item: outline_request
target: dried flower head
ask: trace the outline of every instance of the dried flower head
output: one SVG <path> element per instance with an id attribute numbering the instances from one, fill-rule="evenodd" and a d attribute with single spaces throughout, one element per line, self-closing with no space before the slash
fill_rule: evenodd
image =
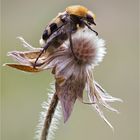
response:
<path id="1" fill-rule="evenodd" d="M 52 52 L 46 52 L 39 58 L 36 69 L 33 68 L 33 64 L 35 60 L 41 49 L 37 49 L 32 47 L 28 44 L 21 38 L 20 39 L 25 47 L 26 47 L 30 50 L 23 52 L 15 51 L 9 52 L 8 55 L 11 56 L 21 64 L 6 64 L 12 67 L 22 70 L 30 72 L 37 72 L 51 68 L 56 80 L 55 89 L 58 97 L 61 103 L 64 118 L 64 122 L 66 122 L 71 114 L 74 104 L 77 98 L 84 103 L 83 96 L 83 90 L 86 89 L 86 92 L 89 99 L 89 103 L 86 103 L 92 105 L 99 114 L 112 129 L 114 127 L 108 122 L 100 108 L 99 105 L 102 105 L 108 109 L 117 112 L 117 111 L 108 104 L 109 102 L 120 101 L 122 100 L 109 95 L 94 79 L 93 74 L 93 70 L 95 66 L 101 62 L 106 52 L 105 45 L 105 41 L 101 39 L 92 32 L 87 28 L 83 28 L 85 29 L 81 29 L 72 35 L 73 49 L 74 53 L 79 60 L 75 60 L 70 48 L 70 44 L 68 40 L 62 45 L 57 49 Z"/>

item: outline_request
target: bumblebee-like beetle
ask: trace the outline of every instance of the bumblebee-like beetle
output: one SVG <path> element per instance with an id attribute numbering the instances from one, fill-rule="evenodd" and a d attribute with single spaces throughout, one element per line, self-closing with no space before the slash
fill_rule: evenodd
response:
<path id="1" fill-rule="evenodd" d="M 74 53 L 73 51 L 72 38 L 72 34 L 76 32 L 79 28 L 83 28 L 86 26 L 91 30 L 97 35 L 99 34 L 94 30 L 93 30 L 91 26 L 94 24 L 95 25 L 96 25 L 94 21 L 95 17 L 95 15 L 90 11 L 86 8 L 82 6 L 78 5 L 74 5 L 76 6 L 70 6 L 65 9 L 67 10 L 62 13 L 59 13 L 57 17 L 55 17 L 45 29 L 42 36 L 40 40 L 40 43 L 43 48 L 33 64 L 34 68 L 41 64 L 37 64 L 37 62 L 40 57 L 43 53 L 43 52 L 47 50 L 49 46 L 53 46 L 57 48 L 58 47 L 67 39 L 69 39 L 70 43 L 71 50 L 74 57 L 77 61 L 77 58 Z"/>

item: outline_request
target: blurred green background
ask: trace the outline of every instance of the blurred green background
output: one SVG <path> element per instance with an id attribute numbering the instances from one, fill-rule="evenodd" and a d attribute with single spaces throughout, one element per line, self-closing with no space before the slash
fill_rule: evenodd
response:
<path id="1" fill-rule="evenodd" d="M 6 52 L 14 50 L 23 50 L 18 39 L 17 41 L 16 36 L 23 36 L 25 40 L 32 44 L 32 45 L 39 48 L 39 39 L 47 23 L 58 14 L 58 12 L 64 11 L 65 8 L 70 5 L 78 4 L 86 6 L 96 14 L 96 21 L 97 25 L 95 29 L 99 34 L 99 36 L 106 40 L 107 54 L 103 62 L 95 68 L 94 75 L 96 80 L 113 96 L 124 99 L 124 103 L 115 103 L 112 105 L 120 111 L 119 115 L 105 110 L 105 114 L 115 128 L 115 132 L 113 134 L 110 128 L 106 125 L 92 109 L 90 106 L 81 104 L 78 100 L 76 103 L 73 112 L 68 122 L 65 125 L 62 120 L 60 124 L 59 130 L 56 131 L 56 140 L 99 140 L 103 139 L 106 140 L 138 140 L 138 64 L 138 0 L 56 0 L 47 1 L 49 0 L 2 0 L 2 21 L 1 19 L 2 27 L 2 39 L 1 44 L 2 50 L 1 54 L 2 64 L 8 62 L 14 62 L 6 56 Z M 33 139 L 35 130 L 38 120 L 40 111 L 42 110 L 41 103 L 47 99 L 47 90 L 50 86 L 49 85 L 53 80 L 53 76 L 47 71 L 35 74 L 26 73 L 7 67 L 2 67 L 1 72 L 1 92 L 2 90 L 1 99 L 2 111 L 1 132 L 2 140 L 29 140 Z"/>

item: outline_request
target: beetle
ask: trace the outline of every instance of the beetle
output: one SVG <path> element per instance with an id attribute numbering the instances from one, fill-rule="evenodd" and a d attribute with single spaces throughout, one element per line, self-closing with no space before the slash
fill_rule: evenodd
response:
<path id="1" fill-rule="evenodd" d="M 73 5 L 75 6 L 71 6 L 67 7 L 65 11 L 63 12 L 58 14 L 47 26 L 44 31 L 40 40 L 40 44 L 43 48 L 33 64 L 34 68 L 38 65 L 37 62 L 40 57 L 44 52 L 45 51 L 50 47 L 48 46 L 53 46 L 57 48 L 58 47 L 62 44 L 63 44 L 65 40 L 69 39 L 70 43 L 70 47 L 73 55 L 76 60 L 77 60 L 77 58 L 74 53 L 73 51 L 72 38 L 72 34 L 76 32 L 79 28 L 84 28 L 85 26 L 89 28 L 91 30 L 97 35 L 99 34 L 94 30 L 93 30 L 91 26 L 96 24 L 94 20 L 95 20 L 95 14 L 94 14 L 89 10 L 85 7 L 80 5 Z"/>

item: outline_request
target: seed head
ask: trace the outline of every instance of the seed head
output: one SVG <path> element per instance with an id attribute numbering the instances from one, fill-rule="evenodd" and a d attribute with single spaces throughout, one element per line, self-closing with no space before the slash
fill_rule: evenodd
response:
<path id="1" fill-rule="evenodd" d="M 72 37 L 73 47 L 74 45 L 73 49 L 74 53 L 80 62 L 84 65 L 94 65 L 94 66 L 100 62 L 102 61 L 103 57 L 106 52 L 105 51 L 106 48 L 104 47 L 105 45 L 105 41 L 101 39 L 99 39 L 99 37 L 95 35 L 92 31 L 86 28 L 85 28 L 83 29 L 82 29 L 75 33 Z M 67 40 L 65 44 L 68 48 L 68 52 L 71 53 L 70 48 L 70 44 L 68 40 Z"/>

